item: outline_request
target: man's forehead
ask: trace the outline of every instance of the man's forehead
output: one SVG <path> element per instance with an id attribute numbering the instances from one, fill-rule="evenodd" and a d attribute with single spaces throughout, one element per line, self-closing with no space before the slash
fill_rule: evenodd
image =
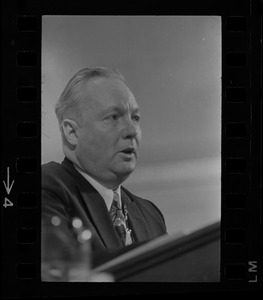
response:
<path id="1" fill-rule="evenodd" d="M 128 101 L 133 105 L 138 107 L 137 103 L 133 94 L 125 83 L 121 80 L 117 78 L 103 78 L 99 77 L 90 80 L 86 85 L 84 93 L 86 100 L 94 100 L 91 102 L 103 102 L 107 103 L 111 105 L 110 101 L 119 102 L 117 101 L 123 102 Z"/>

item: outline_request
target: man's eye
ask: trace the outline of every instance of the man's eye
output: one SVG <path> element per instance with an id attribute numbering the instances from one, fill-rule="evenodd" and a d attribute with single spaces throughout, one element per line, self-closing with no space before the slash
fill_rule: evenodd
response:
<path id="1" fill-rule="evenodd" d="M 133 115 L 133 120 L 136 120 L 134 121 L 139 122 L 140 118 L 140 116 L 139 115 L 135 115 L 134 117 Z"/>
<path id="2" fill-rule="evenodd" d="M 116 114 L 112 115 L 111 115 L 107 117 L 106 116 L 106 120 L 113 121 L 118 120 L 118 115 Z"/>

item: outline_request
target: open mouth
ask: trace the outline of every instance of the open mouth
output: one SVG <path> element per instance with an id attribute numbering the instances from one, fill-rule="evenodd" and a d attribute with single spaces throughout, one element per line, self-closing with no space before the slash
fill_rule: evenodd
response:
<path id="1" fill-rule="evenodd" d="M 135 154 L 135 149 L 131 147 L 127 147 L 129 148 L 126 148 L 119 152 L 126 154 L 126 155 L 130 155 Z"/>

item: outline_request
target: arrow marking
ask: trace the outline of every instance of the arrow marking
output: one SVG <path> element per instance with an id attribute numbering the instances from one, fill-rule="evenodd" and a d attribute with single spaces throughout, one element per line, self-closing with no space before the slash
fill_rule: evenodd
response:
<path id="1" fill-rule="evenodd" d="M 12 182 L 10 187 L 9 182 L 10 184 L 9 179 L 9 167 L 7 167 L 7 184 L 3 179 L 3 183 L 5 187 L 7 194 L 9 195 L 11 191 L 12 187 L 14 183 L 14 179 Z"/>

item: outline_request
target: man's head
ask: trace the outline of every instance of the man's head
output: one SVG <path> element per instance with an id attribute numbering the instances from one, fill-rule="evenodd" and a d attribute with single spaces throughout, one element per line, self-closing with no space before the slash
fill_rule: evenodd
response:
<path id="1" fill-rule="evenodd" d="M 69 157 L 72 161 L 88 174 L 104 185 L 110 188 L 114 188 L 125 180 L 135 168 L 138 155 L 138 149 L 141 138 L 141 131 L 139 123 L 140 118 L 138 105 L 132 93 L 126 85 L 123 76 L 114 70 L 103 68 L 98 68 L 94 69 L 84 69 L 80 71 L 70 80 L 56 105 L 56 113 L 58 118 L 63 140 L 63 148 L 65 155 Z"/>

